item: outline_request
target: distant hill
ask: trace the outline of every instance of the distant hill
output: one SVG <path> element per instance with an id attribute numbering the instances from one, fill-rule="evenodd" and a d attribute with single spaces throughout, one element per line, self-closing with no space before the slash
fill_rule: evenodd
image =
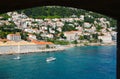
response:
<path id="1" fill-rule="evenodd" d="M 81 15 L 89 14 L 93 16 L 95 18 L 104 17 L 108 18 L 106 16 L 96 13 L 89 11 L 88 11 L 81 9 L 73 8 L 69 7 L 55 6 L 45 6 L 41 7 L 32 8 L 28 9 L 20 10 L 17 12 L 22 12 L 26 14 L 28 16 L 34 18 L 63 18 L 73 16 L 71 15 L 76 15 L 78 17 Z"/>
<path id="2" fill-rule="evenodd" d="M 44 7 L 40 7 L 32 8 L 18 11 L 21 12 L 22 11 L 23 12 L 30 17 L 35 18 L 62 18 L 69 17 L 74 14 L 74 15 L 78 16 L 84 14 L 85 14 L 86 11 L 81 9 L 80 10 L 74 9 L 76 8 L 72 8 L 57 6 L 42 6 Z"/>

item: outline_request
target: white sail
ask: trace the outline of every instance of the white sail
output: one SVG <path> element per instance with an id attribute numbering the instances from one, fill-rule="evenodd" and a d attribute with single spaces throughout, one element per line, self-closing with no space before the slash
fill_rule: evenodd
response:
<path id="1" fill-rule="evenodd" d="M 20 55 L 19 57 L 20 49 L 20 45 L 18 43 L 18 52 L 17 50 L 18 56 L 13 59 L 20 60 Z"/>

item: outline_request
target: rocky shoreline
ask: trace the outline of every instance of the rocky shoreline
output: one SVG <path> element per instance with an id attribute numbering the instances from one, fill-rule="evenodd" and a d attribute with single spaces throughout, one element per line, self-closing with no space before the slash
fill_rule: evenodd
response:
<path id="1" fill-rule="evenodd" d="M 32 50 L 34 49 L 25 51 L 20 50 L 19 54 L 26 54 L 36 52 L 48 52 L 61 51 L 65 50 L 72 47 L 79 46 L 103 46 L 116 45 L 116 43 L 114 42 L 110 43 L 89 43 L 86 45 L 82 43 L 81 44 L 77 44 L 63 45 L 58 46 L 60 47 L 52 48 L 40 49 L 36 49 Z M 18 54 L 18 52 L 13 51 L 15 52 L 11 51 L 8 51 L 10 52 L 3 52 L 5 53 L 1 52 L 0 51 L 0 55 L 6 54 L 10 54 L 10 55 L 14 54 Z M 1 45 L 0 48 L 2 47 Z M 10 47 L 11 47 L 11 46 L 10 45 Z M 5 50 L 6 50 L 6 49 L 5 48 Z"/>
<path id="2" fill-rule="evenodd" d="M 66 46 L 61 46 L 56 48 L 52 48 L 40 49 L 35 49 L 27 50 L 27 51 L 22 49 L 22 51 L 21 49 L 19 53 L 18 52 L 17 50 L 15 53 L 15 50 L 13 51 L 9 51 L 5 52 L 7 51 L 3 52 L 0 51 L 0 55 L 7 54 L 12 55 L 13 54 L 26 54 L 36 52 L 49 52 L 60 51 L 67 50 L 65 49 L 72 47 L 68 45 L 67 46 L 65 45 Z M 2 47 L 1 45 L 0 48 Z M 8 46 L 11 47 L 13 46 Z M 11 48 L 14 49 L 15 49 L 15 48 Z M 7 45 L 6 47 L 8 47 Z M 16 45 L 15 47 L 17 47 Z M 4 45 L 4 47 L 5 47 L 5 46 Z M 6 50 L 6 49 L 5 48 L 5 50 Z"/>
<path id="3" fill-rule="evenodd" d="M 113 45 L 117 45 L 117 43 L 116 42 L 113 42 L 109 43 L 93 43 L 83 44 L 85 43 L 77 44 L 71 44 L 71 46 L 106 46 Z"/>
<path id="4" fill-rule="evenodd" d="M 58 49 L 60 50 L 56 49 L 45 49 L 43 50 L 36 50 L 25 52 L 21 52 L 18 54 L 26 54 L 36 52 L 52 52 L 66 50 L 64 49 Z M 10 54 L 8 55 L 17 54 L 19 53 L 12 52 L 8 52 L 3 54 Z M 2 55 L 1 52 L 0 54 Z"/>

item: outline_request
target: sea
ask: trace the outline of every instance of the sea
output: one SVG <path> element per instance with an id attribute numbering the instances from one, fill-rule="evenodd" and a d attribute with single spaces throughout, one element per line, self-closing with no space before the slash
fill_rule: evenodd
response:
<path id="1" fill-rule="evenodd" d="M 18 55 L 1 55 L 0 58 L 0 79 L 116 79 L 116 49 L 117 51 L 116 45 L 111 45 L 113 46 L 87 46 L 75 47 L 64 50 L 65 51 L 50 52 L 38 53 L 40 52 L 34 53 L 24 54 L 20 54 L 21 60 L 14 60 L 13 58 L 17 56 Z M 46 63 L 46 58 L 48 58 L 49 57 L 55 57 L 56 59 L 55 61 L 47 62 Z"/>

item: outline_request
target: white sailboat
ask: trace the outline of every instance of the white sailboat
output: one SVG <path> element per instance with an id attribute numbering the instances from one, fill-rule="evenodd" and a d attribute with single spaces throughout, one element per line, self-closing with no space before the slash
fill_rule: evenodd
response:
<path id="1" fill-rule="evenodd" d="M 18 45 L 18 56 L 13 59 L 18 60 L 20 60 L 21 59 L 19 55 L 20 51 L 20 45 Z"/>
<path id="2" fill-rule="evenodd" d="M 54 61 L 57 59 L 53 57 L 50 57 L 46 59 L 47 62 Z"/>
<path id="3" fill-rule="evenodd" d="M 20 60 L 20 56 L 18 56 L 13 59 Z"/>

